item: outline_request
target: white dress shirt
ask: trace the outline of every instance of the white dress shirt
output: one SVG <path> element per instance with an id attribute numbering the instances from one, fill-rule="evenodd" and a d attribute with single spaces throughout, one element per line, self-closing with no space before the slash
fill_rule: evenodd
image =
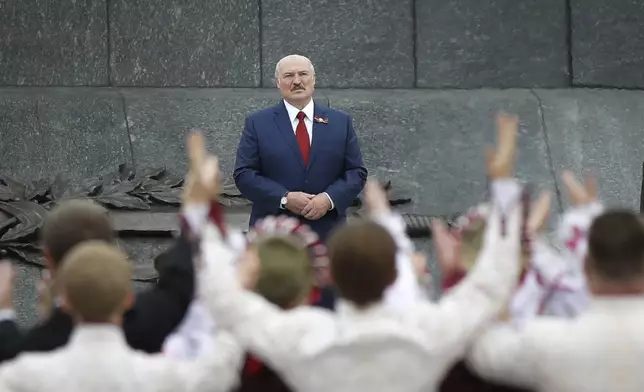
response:
<path id="1" fill-rule="evenodd" d="M 517 289 L 510 304 L 510 313 L 514 322 L 519 323 L 525 322 L 541 315 L 546 315 L 566 317 L 575 317 L 585 309 L 587 305 L 588 294 L 585 283 L 585 279 L 581 270 L 571 268 L 570 263 L 566 258 L 550 246 L 543 239 L 539 239 L 532 244 L 531 265 L 521 284 Z"/>
<path id="2" fill-rule="evenodd" d="M 307 131 L 309 138 L 309 144 L 311 144 L 313 139 L 313 134 L 312 136 L 313 129 L 314 107 L 313 99 L 301 110 L 292 105 L 285 100 L 284 99 L 284 104 L 286 108 L 293 130 L 294 134 L 296 134 L 296 130 L 299 123 L 299 119 L 297 119 L 297 116 L 300 111 L 305 114 L 304 122 L 306 126 Z"/>
<path id="3" fill-rule="evenodd" d="M 311 100 L 303 109 L 299 109 L 289 103 L 285 99 L 283 102 L 286 108 L 293 130 L 294 134 L 296 134 L 298 123 L 299 125 L 299 120 L 297 117 L 298 113 L 301 111 L 305 114 L 304 122 L 306 127 L 309 138 L 309 144 L 312 145 L 313 135 L 314 104 L 314 102 L 311 98 Z M 330 202 L 330 210 L 334 210 L 334 203 L 330 196 L 327 192 L 324 192 Z"/>
<path id="4" fill-rule="evenodd" d="M 208 225 L 202 236 L 201 255 L 203 268 L 198 277 L 203 299 L 220 327 L 227 329 L 247 348 L 279 373 L 294 390 L 310 392 L 324 391 L 353 392 L 360 390 L 413 392 L 434 390 L 450 366 L 463 355 L 468 344 L 484 325 L 497 317 L 507 302 L 518 277 L 519 263 L 521 207 L 519 201 L 520 188 L 517 183 L 505 181 L 513 191 L 499 192 L 499 183 L 493 183 L 492 190 L 495 208 L 490 218 L 482 250 L 472 271 L 462 283 L 436 304 L 425 301 L 395 309 L 377 303 L 364 309 L 358 309 L 350 303 L 340 300 L 335 313 L 320 308 L 302 307 L 287 311 L 275 307 L 256 294 L 242 289 L 236 279 L 234 269 L 230 268 L 230 260 L 236 253 L 227 246 L 216 226 Z M 507 214 L 507 234 L 501 235 L 501 211 Z"/>
<path id="5" fill-rule="evenodd" d="M 475 344 L 469 357 L 470 363 L 475 371 L 485 378 L 507 382 L 538 391 L 549 392 L 640 392 L 644 387 L 644 373 L 641 368 L 644 361 L 644 335 L 641 330 L 644 323 L 644 296 L 622 296 L 609 298 L 593 298 L 588 309 L 576 319 L 569 319 L 540 317 L 521 327 L 506 325 L 494 327 L 485 333 Z"/>
<path id="6" fill-rule="evenodd" d="M 411 258 L 414 251 L 414 245 L 407 235 L 404 222 L 401 217 L 393 213 L 377 215 L 374 220 L 387 229 L 394 239 L 398 248 L 396 263 L 397 271 L 397 278 L 395 282 L 385 293 L 384 305 L 393 308 L 403 308 L 411 305 L 424 298 L 424 294 L 411 267 Z M 198 296 L 192 302 L 182 322 L 164 342 L 163 349 L 164 354 L 176 359 L 189 359 L 199 357 L 212 348 L 216 326 L 214 319 L 206 309 L 202 298 Z M 183 213 L 190 227 L 191 231 L 197 233 L 201 232 L 207 221 L 208 207 L 199 205 L 184 206 Z M 227 239 L 228 244 L 233 248 L 238 257 L 247 248 L 240 245 L 236 231 L 231 231 Z"/>
<path id="7" fill-rule="evenodd" d="M 24 353 L 16 359 L 0 366 L 0 391 L 13 392 L 42 392 L 56 390 L 71 392 L 158 392 L 194 391 L 227 392 L 237 385 L 238 374 L 242 359 L 241 349 L 229 335 L 224 333 L 218 334 L 213 349 L 195 361 L 180 361 L 159 355 L 152 355 L 136 351 L 128 347 L 120 326 L 97 324 L 95 325 L 81 325 L 76 327 L 67 345 L 59 349 L 45 353 Z"/>
<path id="8" fill-rule="evenodd" d="M 583 265 L 587 247 L 587 233 L 593 220 L 603 209 L 600 203 L 595 202 L 590 204 L 571 207 L 562 216 L 557 231 L 557 238 L 561 245 L 561 253 L 548 244 L 544 239 L 538 238 L 532 243 L 531 264 L 523 280 L 517 289 L 510 304 L 510 312 L 512 323 L 521 324 L 541 315 L 564 317 L 575 317 L 585 310 L 588 305 L 590 298 L 583 270 Z"/>

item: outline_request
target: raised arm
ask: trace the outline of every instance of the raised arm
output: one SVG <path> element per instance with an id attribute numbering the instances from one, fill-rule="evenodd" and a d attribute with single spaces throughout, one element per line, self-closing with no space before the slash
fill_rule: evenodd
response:
<path id="1" fill-rule="evenodd" d="M 597 200 L 595 180 L 589 176 L 584 184 L 579 183 L 571 172 L 564 172 L 562 176 L 562 180 L 567 191 L 571 206 L 563 215 L 557 231 L 557 236 L 562 248 L 562 252 L 565 258 L 572 263 L 571 267 L 576 268 L 582 268 L 587 249 L 587 237 L 589 228 L 593 221 L 603 210 L 603 205 Z"/>
<path id="2" fill-rule="evenodd" d="M 218 203 L 211 203 L 210 216 L 215 217 L 206 224 L 201 236 L 199 271 L 197 280 L 200 296 L 219 327 L 230 332 L 245 347 L 263 359 L 279 367 L 282 358 L 293 354 L 293 349 L 299 342 L 299 337 L 309 332 L 317 323 L 316 319 L 301 318 L 303 310 L 286 312 L 269 303 L 262 297 L 250 291 L 245 290 L 241 283 L 258 272 L 259 260 L 252 252 L 246 252 L 241 259 L 238 253 L 227 241 L 228 234 L 224 224 L 222 208 Z M 214 200 L 218 198 L 219 183 L 218 179 L 219 171 L 216 159 L 211 157 L 202 159 L 193 157 L 205 156 L 204 139 L 193 135 L 190 144 L 191 170 L 199 173 L 193 177 L 199 178 L 201 193 Z"/>
<path id="3" fill-rule="evenodd" d="M 289 192 L 286 188 L 274 181 L 261 175 L 261 165 L 258 141 L 253 118 L 249 116 L 245 122 L 244 130 L 241 136 L 237 151 L 235 167 L 233 175 L 236 185 L 242 194 L 252 202 L 275 206 L 276 213 L 281 199 Z"/>
<path id="4" fill-rule="evenodd" d="M 438 356 L 456 359 L 464 354 L 465 347 L 483 326 L 497 317 L 505 307 L 517 282 L 519 271 L 519 256 L 523 217 L 521 201 L 521 187 L 512 177 L 518 121 L 515 117 L 500 115 L 498 119 L 498 149 L 488 160 L 488 172 L 491 179 L 491 211 L 487 220 L 483 241 L 483 246 L 477 257 L 475 265 L 461 283 L 455 287 L 435 305 L 421 305 L 416 311 L 416 320 L 427 333 L 432 345 L 436 346 Z M 440 340 L 436 341 L 438 335 Z"/>
<path id="5" fill-rule="evenodd" d="M 416 303 L 424 297 L 413 264 L 412 259 L 414 252 L 414 247 L 413 243 L 406 234 L 406 227 L 402 217 L 392 211 L 386 194 L 377 181 L 369 181 L 365 188 L 365 204 L 371 218 L 386 229 L 394 240 L 398 248 L 396 258 L 397 277 L 394 283 L 385 291 L 384 301 L 386 305 L 395 308 L 402 308 Z"/>

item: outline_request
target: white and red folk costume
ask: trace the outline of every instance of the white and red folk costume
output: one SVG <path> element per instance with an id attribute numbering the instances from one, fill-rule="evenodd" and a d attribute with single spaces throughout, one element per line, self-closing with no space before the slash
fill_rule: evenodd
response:
<path id="1" fill-rule="evenodd" d="M 557 229 L 557 240 L 561 245 L 561 252 L 550 246 L 545 238 L 539 236 L 531 240 L 530 265 L 524 272 L 510 304 L 510 317 L 515 322 L 522 322 L 539 315 L 574 317 L 586 308 L 589 298 L 583 271 L 583 264 L 587 246 L 587 233 L 592 221 L 604 208 L 596 202 L 590 204 L 573 207 L 564 213 Z M 481 204 L 458 219 L 455 230 L 466 230 L 480 220 L 485 220 L 489 212 L 488 204 Z M 441 285 L 444 291 L 449 290 L 458 283 L 468 273 L 465 271 L 457 271 L 443 278 Z"/>

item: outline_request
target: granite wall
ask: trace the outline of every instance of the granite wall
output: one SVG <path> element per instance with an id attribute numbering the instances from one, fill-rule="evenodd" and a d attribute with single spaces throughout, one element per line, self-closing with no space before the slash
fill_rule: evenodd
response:
<path id="1" fill-rule="evenodd" d="M 320 0 L 305 2 L 290 0 L 167 0 L 147 3 L 122 0 L 5 0 L 0 2 L 0 86 L 272 87 L 274 65 L 281 56 L 296 52 L 309 56 L 317 66 L 319 87 L 358 88 L 491 88 L 532 87 L 553 88 L 576 86 L 635 88 L 644 85 L 644 2 L 636 0 Z"/>
<path id="2" fill-rule="evenodd" d="M 193 127 L 204 129 L 227 174 L 231 173 L 237 141 L 247 113 L 279 101 L 273 82 L 274 65 L 280 57 L 296 51 L 310 57 L 316 66 L 319 88 L 314 99 L 352 114 L 368 168 L 378 176 L 394 180 L 394 184 L 415 201 L 404 209 L 429 215 L 461 211 L 480 200 L 486 189 L 482 165 L 482 145 L 493 141 L 493 115 L 499 108 L 521 116 L 519 176 L 555 193 L 554 213 L 567 205 L 557 177 L 561 170 L 592 171 L 599 177 L 601 195 L 608 203 L 638 207 L 643 153 L 644 92 L 611 89 L 615 87 L 636 90 L 644 85 L 644 36 L 644 3 L 634 0 L 411 0 L 321 0 L 306 2 L 287 0 L 168 0 L 149 3 L 120 0 L 0 0 L 0 171 L 26 182 L 63 172 L 73 182 L 114 171 L 121 162 L 138 167 L 165 166 L 179 175 L 185 170 L 184 135 Z M 16 300 L 22 323 L 34 323 L 37 268 L 20 263 Z M 165 240 L 130 239 L 122 243 L 138 263 L 147 263 L 169 243 Z M 602 90 L 570 87 L 607 87 Z"/>

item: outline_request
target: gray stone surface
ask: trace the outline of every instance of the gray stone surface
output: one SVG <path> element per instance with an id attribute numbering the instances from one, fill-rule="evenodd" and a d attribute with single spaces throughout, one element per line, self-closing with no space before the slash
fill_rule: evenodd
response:
<path id="1" fill-rule="evenodd" d="M 620 1 L 602 0 L 571 0 L 572 18 L 572 48 L 574 83 L 580 85 L 637 88 L 644 88 L 644 75 L 642 71 L 644 64 L 644 2 L 637 0 L 624 0 Z"/>
<path id="2" fill-rule="evenodd" d="M 147 279 L 157 277 L 157 273 L 154 267 L 154 261 L 155 257 L 172 246 L 173 240 L 170 238 L 143 238 L 123 238 L 119 239 L 119 245 L 123 251 L 128 254 L 133 265 L 135 277 Z M 143 282 L 135 282 L 136 286 L 140 285 L 145 286 Z"/>
<path id="3" fill-rule="evenodd" d="M 303 3 L 295 0 L 262 0 L 262 22 L 263 86 L 274 86 L 274 72 L 277 61 L 284 56 L 295 53 L 305 55 L 311 59 L 316 68 L 318 87 L 357 87 L 408 88 L 414 86 L 414 69 L 412 0 L 386 0 L 354 1 L 320 0 Z"/>
<path id="4" fill-rule="evenodd" d="M 499 110 L 517 114 L 521 117 L 517 173 L 520 177 L 553 190 L 555 184 L 550 174 L 546 146 L 541 126 L 537 100 L 526 90 L 490 91 L 460 91 L 438 92 L 394 90 L 386 91 L 326 91 L 332 107 L 352 114 L 366 164 L 373 174 L 391 179 L 411 196 L 415 202 L 408 209 L 417 213 L 436 214 L 463 211 L 483 200 L 487 189 L 483 159 L 484 145 L 495 141 L 494 114 Z"/>
<path id="5" fill-rule="evenodd" d="M 127 0 L 110 0 L 111 79 L 114 86 L 207 86 L 230 87 L 254 87 L 259 85 L 260 75 L 259 50 L 259 16 L 257 0 L 168 1 L 156 2 L 134 2 Z"/>
<path id="6" fill-rule="evenodd" d="M 187 132 L 194 128 L 202 129 L 207 138 L 210 150 L 219 156 L 221 166 L 226 178 L 231 175 L 234 165 L 236 150 L 243 127 L 246 116 L 256 110 L 277 104 L 280 98 L 278 89 L 245 90 L 241 89 L 236 90 L 228 89 L 205 90 L 166 89 L 140 92 L 132 89 L 124 92 L 135 160 L 138 167 L 165 166 L 177 174 L 183 175 L 187 168 L 185 145 Z M 316 98 L 326 105 L 327 100 L 319 93 Z"/>
<path id="7" fill-rule="evenodd" d="M 75 88 L 69 89 L 6 88 L 0 90 L 0 154 L 1 158 L 0 173 L 11 176 L 22 182 L 44 178 L 53 179 L 59 171 L 76 184 L 85 178 L 114 171 L 121 162 L 130 162 L 129 145 L 124 119 L 121 100 L 117 93 L 106 91 Z M 16 287 L 16 303 L 21 323 L 32 323 L 35 319 L 35 290 L 34 281 L 38 275 L 36 267 L 20 266 Z"/>
<path id="8" fill-rule="evenodd" d="M 83 179 L 115 171 L 120 163 L 130 163 L 129 142 L 124 120 L 122 101 L 118 93 L 109 90 L 76 88 L 39 89 L 35 88 L 0 88 L 0 155 L 2 159 L 0 173 L 11 176 L 21 181 L 49 178 L 53 179 L 57 173 L 62 173 L 69 179 L 77 182 Z"/>
<path id="9" fill-rule="evenodd" d="M 37 319 L 37 284 L 40 280 L 41 276 L 41 269 L 34 266 L 22 264 L 14 264 L 15 277 L 14 292 L 14 305 L 18 322 L 22 326 L 30 326 L 36 323 Z"/>
<path id="10" fill-rule="evenodd" d="M 565 0 L 446 0 L 442 1 L 416 1 L 417 51 L 417 87 L 475 88 L 482 87 L 498 88 L 519 87 L 566 87 L 569 73 L 567 68 L 566 21 Z"/>
<path id="11" fill-rule="evenodd" d="M 34 0 L 24 1 L 0 1 L 0 86 L 5 85 L 106 85 L 108 80 L 107 59 L 107 18 L 105 0 L 69 1 Z"/>
<path id="12" fill-rule="evenodd" d="M 600 197 L 607 205 L 639 208 L 639 199 L 644 151 L 644 131 L 642 127 L 644 123 L 644 93 L 632 91 L 600 90 L 538 90 L 537 93 L 543 102 L 547 131 L 554 165 L 559 175 L 565 169 L 574 171 L 581 177 L 584 172 L 590 172 L 597 177 Z"/>

